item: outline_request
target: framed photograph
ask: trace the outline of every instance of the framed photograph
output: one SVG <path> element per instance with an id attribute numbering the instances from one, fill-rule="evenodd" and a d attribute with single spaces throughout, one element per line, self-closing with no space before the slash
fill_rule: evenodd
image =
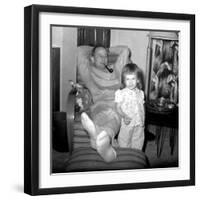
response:
<path id="1" fill-rule="evenodd" d="M 73 7 L 37 5 L 32 5 L 24 8 L 24 89 L 25 93 L 24 134 L 24 192 L 31 195 L 86 192 L 165 187 L 195 185 L 195 16 L 190 14 L 165 13 Z"/>

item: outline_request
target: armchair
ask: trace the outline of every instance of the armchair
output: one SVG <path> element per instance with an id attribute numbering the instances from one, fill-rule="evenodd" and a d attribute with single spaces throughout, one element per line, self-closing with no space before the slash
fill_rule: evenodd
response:
<path id="1" fill-rule="evenodd" d="M 108 163 L 103 160 L 96 150 L 91 148 L 90 143 L 89 137 L 86 131 L 83 129 L 80 118 L 81 111 L 89 112 L 89 104 L 92 104 L 90 93 L 88 89 L 84 87 L 80 90 L 75 87 L 73 87 L 68 96 L 67 102 L 66 115 L 67 131 L 69 152 L 70 156 L 68 161 L 66 163 L 66 172 L 79 171 L 116 170 L 125 169 L 134 169 L 147 168 L 149 164 L 148 165 L 148 160 L 146 156 L 142 151 L 135 149 L 122 148 L 116 147 L 115 149 L 117 153 L 117 159 L 113 161 Z M 77 99 L 80 99 L 81 97 L 82 103 L 87 102 L 87 106 L 81 108 L 77 106 Z M 113 61 L 113 55 L 111 60 Z"/>

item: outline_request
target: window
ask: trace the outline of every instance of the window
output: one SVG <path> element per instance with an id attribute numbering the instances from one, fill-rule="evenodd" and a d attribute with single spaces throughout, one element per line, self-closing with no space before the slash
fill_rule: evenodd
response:
<path id="1" fill-rule="evenodd" d="M 86 27 L 80 27 L 82 28 L 78 28 L 78 43 L 77 41 L 78 46 L 83 45 L 88 45 L 93 46 L 98 45 L 102 45 L 106 47 L 109 47 L 110 45 L 110 29 L 104 28 L 96 28 L 90 27 L 84 28 Z"/>

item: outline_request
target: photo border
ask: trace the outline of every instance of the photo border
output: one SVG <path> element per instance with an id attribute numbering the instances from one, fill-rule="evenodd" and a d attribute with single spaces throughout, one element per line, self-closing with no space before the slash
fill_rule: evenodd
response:
<path id="1" fill-rule="evenodd" d="M 37 5 L 33 5 L 25 7 L 24 12 L 24 192 L 33 195 L 50 194 L 67 193 L 88 192 L 101 191 L 120 190 L 135 189 L 150 188 L 167 187 L 178 186 L 195 185 L 195 15 L 187 14 L 164 13 L 158 12 L 150 12 L 121 10 L 103 9 L 92 8 L 72 7 Z M 65 13 L 98 15 L 103 16 L 139 18 L 164 19 L 177 20 L 184 20 L 190 22 L 190 179 L 188 180 L 169 181 L 155 182 L 114 184 L 104 185 L 83 186 L 67 187 L 43 188 L 39 188 L 39 116 L 40 112 L 39 107 L 39 43 L 39 15 L 41 12 L 56 13 Z"/>

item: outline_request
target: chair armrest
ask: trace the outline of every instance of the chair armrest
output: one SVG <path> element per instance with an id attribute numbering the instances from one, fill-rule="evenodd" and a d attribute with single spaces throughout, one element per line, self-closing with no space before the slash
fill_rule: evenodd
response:
<path id="1" fill-rule="evenodd" d="M 67 100 L 66 111 L 66 121 L 67 133 L 68 143 L 69 153 L 71 154 L 73 150 L 73 144 L 74 128 L 75 111 L 76 91 L 77 93 L 76 89 L 72 89 L 69 93 Z"/>

